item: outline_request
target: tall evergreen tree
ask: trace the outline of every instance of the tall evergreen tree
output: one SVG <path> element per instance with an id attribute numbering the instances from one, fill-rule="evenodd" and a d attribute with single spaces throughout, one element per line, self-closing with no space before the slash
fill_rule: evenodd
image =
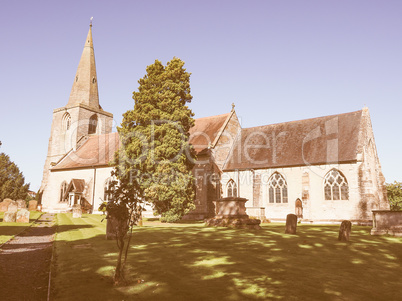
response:
<path id="1" fill-rule="evenodd" d="M 138 92 L 133 92 L 133 98 L 135 102 L 134 109 L 126 112 L 121 125 L 118 129 L 122 143 L 122 147 L 118 157 L 116 157 L 116 174 L 120 182 L 137 188 L 144 197 L 146 201 L 152 203 L 157 214 L 161 214 L 161 220 L 167 222 L 173 222 L 180 219 L 191 210 L 195 208 L 194 203 L 195 194 L 194 185 L 195 181 L 191 171 L 194 165 L 195 153 L 189 142 L 189 130 L 194 124 L 193 114 L 186 104 L 191 102 L 192 97 L 190 93 L 190 75 L 184 67 L 184 62 L 177 58 L 173 58 L 165 67 L 158 59 L 146 69 L 146 75 L 138 81 L 139 85 Z"/>
<path id="2" fill-rule="evenodd" d="M 0 153 L 0 201 L 6 198 L 10 198 L 15 200 L 20 199 L 24 200 L 28 197 L 29 184 L 24 184 L 25 180 L 22 173 L 16 164 L 10 160 L 9 156 L 3 153 Z"/>

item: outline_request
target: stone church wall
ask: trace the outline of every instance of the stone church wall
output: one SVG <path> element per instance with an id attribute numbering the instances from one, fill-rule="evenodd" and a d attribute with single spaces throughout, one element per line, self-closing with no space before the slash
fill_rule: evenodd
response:
<path id="1" fill-rule="evenodd" d="M 352 220 L 367 220 L 370 218 L 362 218 L 360 193 L 358 184 L 360 163 L 353 163 L 349 164 L 333 164 L 323 165 L 279 168 L 271 169 L 251 170 L 224 172 L 221 183 L 224 197 L 227 196 L 226 186 L 231 178 L 237 183 L 239 196 L 247 199 L 246 208 L 256 207 L 255 197 L 259 198 L 259 206 L 265 208 L 265 215 L 267 219 L 284 221 L 288 213 L 296 213 L 295 203 L 297 199 L 302 200 L 303 208 L 303 219 L 307 221 L 322 222 L 341 221 L 345 219 Z M 335 168 L 342 172 L 347 179 L 349 190 L 349 200 L 325 200 L 324 189 L 324 178 L 330 170 Z M 281 173 L 287 182 L 288 194 L 288 203 L 269 203 L 268 183 L 270 178 L 276 172 Z M 256 178 L 259 178 L 260 191 L 256 194 L 255 182 Z M 370 213 L 366 210 L 363 216 Z"/>
<path id="2" fill-rule="evenodd" d="M 44 193 L 42 200 L 43 200 L 43 207 L 45 211 L 61 211 L 66 210 L 68 206 L 64 203 L 60 203 L 60 192 L 61 184 L 65 181 L 68 185 L 72 179 L 83 179 L 86 185 L 83 196 L 90 204 L 94 204 L 94 213 L 99 213 L 97 209 L 104 198 L 104 189 L 106 181 L 111 175 L 112 167 L 103 167 L 105 168 L 89 169 L 82 169 L 59 171 L 51 172 L 49 176 L 48 186 Z M 94 178 L 95 180 L 95 187 L 94 184 Z"/>

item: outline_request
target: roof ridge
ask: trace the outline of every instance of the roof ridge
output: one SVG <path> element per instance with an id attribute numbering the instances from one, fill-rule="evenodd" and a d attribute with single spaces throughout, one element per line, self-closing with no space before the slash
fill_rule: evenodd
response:
<path id="1" fill-rule="evenodd" d="M 321 119 L 331 117 L 346 115 L 356 113 L 364 111 L 362 110 L 356 110 L 358 111 L 349 112 L 345 113 L 335 114 L 317 117 L 308 118 L 304 119 L 295 120 L 291 121 L 281 122 L 270 124 L 263 125 L 257 126 L 252 127 L 242 128 L 242 130 L 246 130 L 259 128 L 263 127 L 270 126 L 285 124 L 294 123 L 304 121 L 308 121 Z"/>
<path id="2" fill-rule="evenodd" d="M 217 115 L 202 117 L 198 118 L 195 118 L 195 120 L 205 119 L 212 118 L 223 117 L 223 116 L 231 114 L 231 112 L 228 112 L 230 113 L 226 113 Z"/>

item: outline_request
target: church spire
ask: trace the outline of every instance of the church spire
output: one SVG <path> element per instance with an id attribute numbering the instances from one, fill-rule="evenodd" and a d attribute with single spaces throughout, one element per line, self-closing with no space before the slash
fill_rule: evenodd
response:
<path id="1" fill-rule="evenodd" d="M 92 35 L 92 17 L 89 30 L 81 57 L 74 80 L 69 99 L 67 106 L 75 106 L 73 105 L 83 104 L 96 109 L 100 109 L 99 101 L 98 88 L 96 70 L 94 51 Z"/>

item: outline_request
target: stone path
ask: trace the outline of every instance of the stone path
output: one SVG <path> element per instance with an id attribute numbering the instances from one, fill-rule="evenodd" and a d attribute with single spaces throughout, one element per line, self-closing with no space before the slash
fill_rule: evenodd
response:
<path id="1" fill-rule="evenodd" d="M 52 253 L 52 245 L 55 231 L 54 222 L 54 214 L 45 213 L 37 220 L 33 226 L 29 228 L 19 235 L 2 246 L 0 250 L 0 300 L 47 300 L 50 264 Z"/>

